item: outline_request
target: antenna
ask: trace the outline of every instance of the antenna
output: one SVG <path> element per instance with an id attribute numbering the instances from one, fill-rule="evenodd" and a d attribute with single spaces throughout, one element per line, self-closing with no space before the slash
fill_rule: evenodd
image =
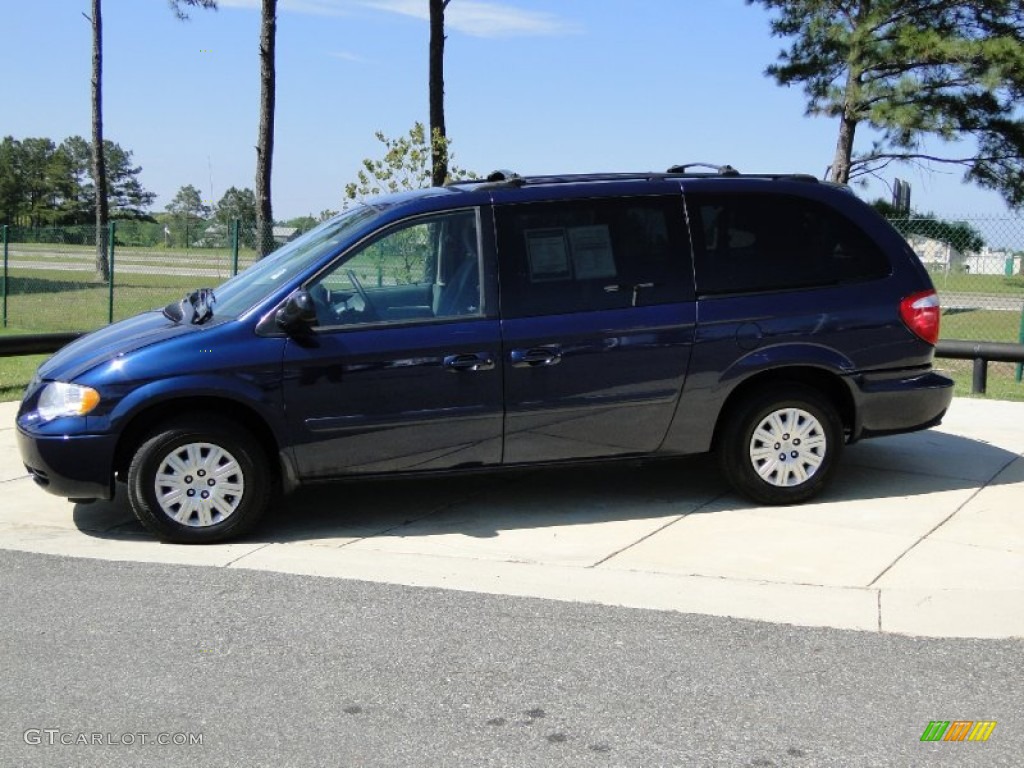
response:
<path id="1" fill-rule="evenodd" d="M 209 186 L 210 194 L 210 207 L 212 212 L 214 204 L 215 199 L 214 194 L 213 177 L 212 164 L 211 156 L 208 155 Z"/>

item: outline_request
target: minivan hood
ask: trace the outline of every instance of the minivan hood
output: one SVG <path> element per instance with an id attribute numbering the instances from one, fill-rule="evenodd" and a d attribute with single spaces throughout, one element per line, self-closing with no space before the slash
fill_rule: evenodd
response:
<path id="1" fill-rule="evenodd" d="M 45 380 L 71 381 L 100 364 L 113 358 L 171 338 L 201 331 L 201 326 L 185 323 L 175 323 L 159 311 L 150 311 L 119 322 L 88 334 L 62 348 L 39 368 L 38 375 Z"/>

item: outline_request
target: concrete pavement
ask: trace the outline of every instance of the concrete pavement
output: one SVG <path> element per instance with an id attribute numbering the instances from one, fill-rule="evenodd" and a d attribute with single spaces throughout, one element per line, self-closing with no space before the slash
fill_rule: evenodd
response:
<path id="1" fill-rule="evenodd" d="M 232 543 L 199 547 L 160 544 L 145 533 L 123 501 L 76 506 L 36 488 L 24 471 L 14 446 L 14 403 L 0 405 L 0 548 L 121 561 L 160 562 L 270 571 L 757 619 L 775 622 L 921 635 L 988 638 L 1024 636 L 1024 403 L 956 399 L 943 426 L 921 433 L 871 440 L 848 447 L 832 488 L 815 503 L 783 508 L 757 507 L 730 493 L 710 458 L 436 479 L 338 484 L 307 489 L 283 501 L 253 535 Z"/>

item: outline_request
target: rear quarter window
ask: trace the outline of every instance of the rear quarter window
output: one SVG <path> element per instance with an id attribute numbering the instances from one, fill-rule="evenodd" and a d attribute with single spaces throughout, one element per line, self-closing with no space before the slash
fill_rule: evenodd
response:
<path id="1" fill-rule="evenodd" d="M 840 212 L 820 202 L 795 196 L 763 194 L 696 195 L 689 200 L 688 209 L 693 239 L 697 290 L 699 294 L 728 294 L 809 288 L 878 279 L 891 273 L 890 263 L 882 249 L 857 225 Z"/>

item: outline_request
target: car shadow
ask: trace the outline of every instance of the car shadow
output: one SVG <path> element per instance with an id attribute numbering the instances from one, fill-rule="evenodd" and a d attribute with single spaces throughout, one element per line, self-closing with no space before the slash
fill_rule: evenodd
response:
<path id="1" fill-rule="evenodd" d="M 456 533 L 476 538 L 491 538 L 506 530 L 589 525 L 664 518 L 666 522 L 687 514 L 708 514 L 758 508 L 730 490 L 713 457 L 706 455 L 671 459 L 577 465 L 537 469 L 416 478 L 371 480 L 312 485 L 276 501 L 258 529 L 234 541 L 250 543 L 324 542 L 336 546 L 372 537 L 414 537 Z M 982 441 L 934 431 L 869 440 L 847 447 L 832 484 L 814 503 L 827 504 L 892 499 L 970 489 L 1013 481 L 1000 476 L 1000 472 L 1021 456 Z M 114 501 L 74 505 L 73 522 L 85 534 L 100 538 L 152 538 L 133 517 L 122 485 Z"/>

